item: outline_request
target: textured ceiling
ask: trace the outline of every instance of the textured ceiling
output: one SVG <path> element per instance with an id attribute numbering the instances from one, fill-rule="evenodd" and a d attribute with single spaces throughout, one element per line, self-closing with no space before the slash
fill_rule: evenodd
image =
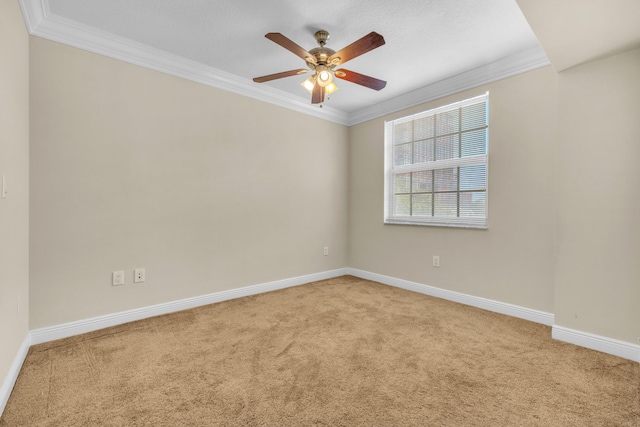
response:
<path id="1" fill-rule="evenodd" d="M 329 30 L 331 37 L 327 45 L 336 51 L 372 31 L 382 34 L 386 41 L 385 45 L 347 63 L 345 68 L 388 81 L 386 88 L 378 92 L 344 81 L 337 81 L 340 89 L 325 103 L 326 107 L 350 114 L 437 83 L 450 77 L 532 50 L 542 50 L 515 0 L 397 0 L 392 1 L 369 0 L 350 0 L 317 2 L 294 0 L 247 0 L 225 1 L 197 0 L 44 0 L 45 14 L 73 26 L 76 22 L 84 28 L 90 28 L 163 51 L 238 77 L 253 85 L 252 77 L 305 67 L 304 61 L 263 36 L 269 32 L 280 32 L 307 50 L 317 47 L 313 34 L 320 29 Z M 261 84 L 277 90 L 285 97 L 310 104 L 310 95 L 299 85 L 307 76 L 296 76 Z"/>

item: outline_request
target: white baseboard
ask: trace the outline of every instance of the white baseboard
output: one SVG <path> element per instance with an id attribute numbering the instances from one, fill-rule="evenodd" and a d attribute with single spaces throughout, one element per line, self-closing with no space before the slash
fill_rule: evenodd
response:
<path id="1" fill-rule="evenodd" d="M 554 314 L 505 303 L 426 285 L 356 269 L 348 268 L 348 274 L 365 279 L 376 281 L 384 284 L 436 297 L 531 321 L 552 327 L 552 338 L 572 344 L 635 361 L 640 363 L 640 346 L 630 343 L 554 325 Z"/>
<path id="2" fill-rule="evenodd" d="M 26 357 L 31 344 L 30 338 L 30 334 L 27 334 L 21 345 L 6 377 L 0 389 L 0 416 L 2 415 L 14 386 Z"/>
<path id="3" fill-rule="evenodd" d="M 140 308 L 77 321 L 31 330 L 30 335 L 32 344 L 38 344 L 89 332 L 142 319 L 224 301 L 300 285 L 311 282 L 333 278 L 347 274 L 347 268 L 342 268 L 308 275 L 291 278 L 229 290 Z"/>
<path id="4" fill-rule="evenodd" d="M 25 339 L 0 390 L 0 416 L 4 409 L 31 344 L 43 343 L 137 320 L 219 302 L 272 291 L 336 277 L 348 274 L 392 286 L 472 306 L 550 326 L 552 326 L 552 338 L 635 361 L 640 362 L 640 346 L 633 344 L 570 329 L 554 325 L 554 315 L 549 313 L 444 289 L 352 268 L 343 268 L 260 284 L 205 295 L 82 320 L 31 330 Z"/>
<path id="5" fill-rule="evenodd" d="M 610 338 L 588 333 L 554 325 L 552 329 L 552 338 L 561 341 L 613 355 L 640 363 L 640 345 L 638 345 Z"/>
<path id="6" fill-rule="evenodd" d="M 519 318 L 550 326 L 554 323 L 554 314 L 497 301 L 448 290 L 405 280 L 366 271 L 350 268 L 348 268 L 348 274 L 365 279 L 375 281 L 392 286 L 452 301 Z"/>

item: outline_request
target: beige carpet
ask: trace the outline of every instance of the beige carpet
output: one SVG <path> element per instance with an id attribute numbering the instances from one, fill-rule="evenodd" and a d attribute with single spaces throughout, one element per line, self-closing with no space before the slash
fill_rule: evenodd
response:
<path id="1" fill-rule="evenodd" d="M 640 425 L 640 364 L 552 340 L 549 327 L 347 276 L 171 314 L 32 347 L 0 422 L 0 426 L 634 426 Z"/>

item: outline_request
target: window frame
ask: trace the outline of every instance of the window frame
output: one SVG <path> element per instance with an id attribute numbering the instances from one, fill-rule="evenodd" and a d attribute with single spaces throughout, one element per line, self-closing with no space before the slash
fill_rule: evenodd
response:
<path id="1" fill-rule="evenodd" d="M 384 160 L 385 164 L 384 177 L 384 224 L 413 225 L 488 229 L 489 191 L 489 92 L 417 113 L 384 122 Z M 476 131 L 485 128 L 485 153 L 478 155 L 438 160 L 431 160 L 423 162 L 394 166 L 394 129 L 396 125 L 417 120 L 450 111 L 458 110 L 464 107 L 484 102 L 486 110 L 486 126 L 463 130 L 460 128 L 455 134 L 461 135 L 465 132 Z M 457 175 L 457 189 L 448 191 L 450 193 L 456 194 L 457 206 L 457 216 L 436 216 L 434 206 L 431 216 L 405 215 L 392 215 L 395 209 L 395 175 L 414 172 L 438 170 L 473 165 L 484 165 L 486 169 L 484 192 L 485 198 L 484 217 L 460 217 L 460 194 L 466 192 L 460 190 L 460 177 Z M 431 192 L 424 193 L 433 195 L 448 193 L 443 191 L 436 191 L 434 186 Z M 434 130 L 433 140 L 443 135 L 437 135 Z M 409 194 L 413 195 L 413 188 Z M 435 206 L 435 202 L 431 201 L 432 205 Z M 412 139 L 411 143 L 417 142 Z"/>

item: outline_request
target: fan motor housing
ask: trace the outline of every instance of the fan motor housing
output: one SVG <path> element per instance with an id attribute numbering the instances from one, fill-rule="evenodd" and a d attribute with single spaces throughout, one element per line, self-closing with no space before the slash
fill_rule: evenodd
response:
<path id="1" fill-rule="evenodd" d="M 318 30 L 314 35 L 315 38 L 320 47 L 309 50 L 309 53 L 314 56 L 318 65 L 325 65 L 331 69 L 332 69 L 336 66 L 328 63 L 328 58 L 336 52 L 331 49 L 324 47 L 330 37 L 330 33 L 324 30 Z M 307 62 L 308 66 L 312 69 L 317 65 Z"/>
<path id="2" fill-rule="evenodd" d="M 327 62 L 329 57 L 335 53 L 335 51 L 331 49 L 324 47 L 319 47 L 310 50 L 309 53 L 315 57 L 318 64 L 321 65 L 326 65 L 331 66 Z M 312 65 L 312 64 L 307 62 L 307 64 Z"/>

